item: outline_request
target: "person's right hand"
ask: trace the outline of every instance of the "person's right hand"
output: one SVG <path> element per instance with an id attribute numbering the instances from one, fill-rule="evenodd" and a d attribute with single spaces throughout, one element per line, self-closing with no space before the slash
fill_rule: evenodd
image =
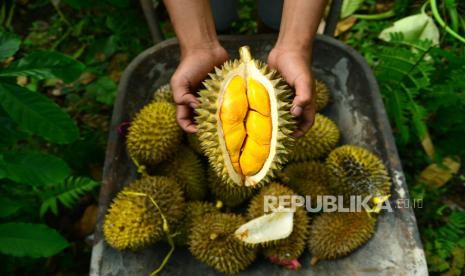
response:
<path id="1" fill-rule="evenodd" d="M 193 109 L 198 107 L 199 103 L 195 95 L 195 94 L 201 83 L 208 75 L 212 71 L 215 66 L 220 66 L 228 59 L 228 55 L 225 49 L 218 44 L 213 46 L 209 46 L 193 49 L 186 49 L 182 52 L 181 61 L 172 77 L 170 82 L 174 100 L 177 106 L 177 110 L 176 115 L 178 123 L 183 130 L 189 133 L 195 133 L 197 129 L 193 119 L 194 114 Z"/>

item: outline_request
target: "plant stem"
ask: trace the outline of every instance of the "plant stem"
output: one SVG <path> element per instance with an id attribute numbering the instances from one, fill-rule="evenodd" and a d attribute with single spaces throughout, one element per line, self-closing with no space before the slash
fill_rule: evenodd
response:
<path id="1" fill-rule="evenodd" d="M 8 16 L 5 22 L 5 28 L 9 29 L 11 28 L 11 24 L 13 17 L 16 5 L 16 1 L 12 1 L 12 3 L 8 13 Z"/>
<path id="2" fill-rule="evenodd" d="M 461 36 L 449 27 L 446 23 L 441 17 L 438 10 L 436 0 L 430 0 L 431 9 L 434 17 L 441 27 L 443 27 L 447 33 L 448 33 L 458 40 L 464 43 L 465 43 L 465 38 Z"/>
<path id="3" fill-rule="evenodd" d="M 392 17 L 396 14 L 395 13 L 394 9 L 381 13 L 377 14 L 357 14 L 353 15 L 354 17 L 358 19 L 371 20 L 380 20 Z"/>
<path id="4" fill-rule="evenodd" d="M 62 12 L 60 8 L 59 9 L 59 4 L 55 5 L 56 4 L 52 1 L 51 0 L 52 5 L 58 14 L 60 18 L 67 26 L 71 28 L 72 27 L 70 23 L 66 17 Z"/>

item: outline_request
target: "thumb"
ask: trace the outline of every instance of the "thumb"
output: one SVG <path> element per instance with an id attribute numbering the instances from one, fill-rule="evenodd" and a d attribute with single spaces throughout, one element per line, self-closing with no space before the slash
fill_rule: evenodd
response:
<path id="1" fill-rule="evenodd" d="M 305 80 L 301 78 L 298 78 L 295 83 L 295 87 L 296 95 L 293 101 L 291 109 L 291 113 L 295 116 L 300 116 L 302 113 L 305 107 L 309 105 L 311 102 L 312 95 L 311 91 L 311 82 Z"/>
<path id="2" fill-rule="evenodd" d="M 182 82 L 172 78 L 171 83 L 171 88 L 173 92 L 173 98 L 176 104 L 179 105 L 184 105 L 189 106 L 192 108 L 197 108 L 199 104 L 199 102 L 197 98 L 193 95 L 189 88 L 189 82 L 187 81 Z"/>

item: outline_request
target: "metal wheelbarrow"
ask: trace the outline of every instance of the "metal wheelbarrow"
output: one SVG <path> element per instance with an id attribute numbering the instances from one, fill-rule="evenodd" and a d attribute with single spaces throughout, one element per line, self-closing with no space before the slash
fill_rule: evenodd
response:
<path id="1" fill-rule="evenodd" d="M 411 205 L 405 206 L 409 199 L 408 189 L 390 127 L 376 81 L 372 72 L 362 57 L 354 49 L 327 35 L 319 35 L 315 40 L 312 65 L 316 78 L 324 81 L 331 90 L 332 104 L 323 112 L 337 123 L 341 131 L 341 142 L 363 146 L 379 155 L 383 160 L 392 178 L 392 194 L 390 201 L 394 212 L 383 212 L 379 217 L 375 234 L 370 241 L 347 257 L 333 261 L 320 261 L 316 267 L 309 267 L 310 256 L 306 252 L 301 259 L 302 268 L 299 272 L 290 271 L 272 264 L 263 259 L 258 260 L 240 275 L 428 275 L 427 266 L 414 215 Z M 108 246 L 103 239 L 102 225 L 106 210 L 115 194 L 138 175 L 126 152 L 124 137 L 118 133 L 117 126 L 130 118 L 151 99 L 154 90 L 164 84 L 168 83 L 179 62 L 179 44 L 174 38 L 162 42 L 146 50 L 134 59 L 126 69 L 119 85 L 117 98 L 115 103 L 108 142 L 102 187 L 100 192 L 98 220 L 92 254 L 90 275 L 147 275 L 159 266 L 169 249 L 167 245 L 161 244 L 138 252 L 118 251 Z M 253 36 L 224 36 L 219 39 L 232 58 L 237 58 L 237 49 L 243 45 L 249 45 L 256 58 L 265 60 L 277 37 L 273 35 L 257 35 Z M 168 263 L 160 274 L 165 275 L 216 275 L 221 274 L 199 262 L 184 248 L 177 248 Z M 336 20 L 327 24 L 326 33 L 332 33 Z M 333 8 L 330 14 L 338 13 L 338 8 Z"/>

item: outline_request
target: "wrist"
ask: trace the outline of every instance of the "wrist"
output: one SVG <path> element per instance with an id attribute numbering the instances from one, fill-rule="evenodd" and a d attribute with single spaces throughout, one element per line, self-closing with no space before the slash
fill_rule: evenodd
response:
<path id="1" fill-rule="evenodd" d="M 197 42 L 193 41 L 192 41 L 188 43 L 182 43 L 180 46 L 181 53 L 181 57 L 189 56 L 190 55 L 195 55 L 199 53 L 214 53 L 224 49 L 223 48 L 217 39 L 214 40 Z"/>

